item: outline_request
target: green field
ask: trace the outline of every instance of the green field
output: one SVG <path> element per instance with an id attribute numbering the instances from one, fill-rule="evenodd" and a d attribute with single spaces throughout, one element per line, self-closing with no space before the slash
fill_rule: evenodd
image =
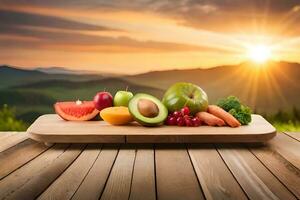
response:
<path id="1" fill-rule="evenodd" d="M 290 121 L 292 122 L 274 122 L 272 123 L 277 130 L 279 131 L 296 132 L 300 132 L 300 122 L 294 122 Z"/>

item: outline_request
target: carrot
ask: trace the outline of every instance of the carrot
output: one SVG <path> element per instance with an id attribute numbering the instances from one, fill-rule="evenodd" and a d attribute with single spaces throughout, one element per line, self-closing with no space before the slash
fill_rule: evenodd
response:
<path id="1" fill-rule="evenodd" d="M 226 122 L 229 126 L 233 127 L 237 127 L 241 126 L 240 122 L 233 116 L 229 113 L 224 110 L 220 107 L 215 105 L 209 105 L 208 108 L 208 112 L 214 115 L 215 116 L 220 118 Z"/>
<path id="2" fill-rule="evenodd" d="M 210 126 L 224 126 L 225 124 L 225 122 L 221 119 L 207 112 L 198 112 L 196 115 L 199 119 L 205 123 Z"/>

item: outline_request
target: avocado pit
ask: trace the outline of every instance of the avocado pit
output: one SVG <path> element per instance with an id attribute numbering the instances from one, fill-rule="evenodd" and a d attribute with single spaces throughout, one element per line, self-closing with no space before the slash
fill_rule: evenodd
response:
<path id="1" fill-rule="evenodd" d="M 145 117 L 152 118 L 156 117 L 159 113 L 159 109 L 157 105 L 152 101 L 147 99 L 140 99 L 137 106 L 140 113 L 142 115 Z"/>

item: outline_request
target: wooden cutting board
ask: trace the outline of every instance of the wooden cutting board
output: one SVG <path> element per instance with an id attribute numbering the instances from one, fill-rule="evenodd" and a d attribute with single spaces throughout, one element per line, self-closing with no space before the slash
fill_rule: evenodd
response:
<path id="1" fill-rule="evenodd" d="M 157 127 L 143 127 L 136 123 L 124 126 L 112 126 L 103 121 L 91 121 L 83 122 L 65 121 L 55 114 L 48 114 L 40 117 L 29 127 L 27 131 L 32 139 L 46 143 L 208 143 L 253 142 L 264 142 L 272 138 L 276 135 L 276 129 L 260 115 L 252 115 L 252 121 L 249 125 L 236 128 L 224 127 L 212 127 L 208 126 L 192 127 L 163 126 Z"/>

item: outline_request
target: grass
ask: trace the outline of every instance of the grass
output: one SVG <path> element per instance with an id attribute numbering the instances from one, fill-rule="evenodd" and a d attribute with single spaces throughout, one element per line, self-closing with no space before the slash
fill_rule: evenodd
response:
<path id="1" fill-rule="evenodd" d="M 11 108 L 9 108 L 5 103 L 0 110 L 0 131 L 22 131 L 26 130 L 28 125 L 22 121 L 21 120 L 17 120 L 15 116 L 15 109 Z"/>
<path id="2" fill-rule="evenodd" d="M 285 122 L 280 122 L 276 121 L 278 122 L 273 122 L 272 125 L 278 130 L 276 131 L 281 131 L 296 132 L 300 132 L 300 122 L 291 122 L 293 121 Z"/>

